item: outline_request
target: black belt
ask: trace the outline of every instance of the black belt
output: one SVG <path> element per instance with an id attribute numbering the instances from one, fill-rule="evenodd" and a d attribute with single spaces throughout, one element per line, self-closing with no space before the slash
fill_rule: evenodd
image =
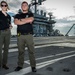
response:
<path id="1" fill-rule="evenodd" d="M 0 31 L 8 31 L 9 29 L 8 27 L 7 29 L 1 30 Z"/>
<path id="2" fill-rule="evenodd" d="M 17 33 L 18 36 L 23 35 L 28 35 L 33 33 Z"/>
<path id="3" fill-rule="evenodd" d="M 32 33 L 30 33 L 21 33 L 21 35 L 28 35 Z"/>

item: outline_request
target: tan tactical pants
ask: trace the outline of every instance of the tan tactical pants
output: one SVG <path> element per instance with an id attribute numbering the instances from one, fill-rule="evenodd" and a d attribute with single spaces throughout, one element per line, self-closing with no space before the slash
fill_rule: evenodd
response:
<path id="1" fill-rule="evenodd" d="M 10 36 L 11 34 L 9 28 L 8 30 L 4 30 L 2 31 L 1 29 L 0 34 L 0 66 L 3 64 L 7 64 L 8 52 L 10 41 Z M 2 48 L 4 45 L 3 52 L 2 54 Z"/>
<path id="2" fill-rule="evenodd" d="M 25 45 L 27 45 L 28 49 L 29 56 L 30 62 L 31 67 L 35 67 L 36 66 L 35 57 L 34 45 L 33 38 L 32 34 L 27 34 L 29 35 L 22 35 L 18 36 L 18 53 L 19 51 L 18 60 L 18 66 L 23 67 L 24 61 L 24 57 L 25 49 Z"/>

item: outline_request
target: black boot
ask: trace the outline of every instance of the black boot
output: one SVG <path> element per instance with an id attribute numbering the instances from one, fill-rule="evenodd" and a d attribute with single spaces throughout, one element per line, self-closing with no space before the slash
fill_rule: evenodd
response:
<path id="1" fill-rule="evenodd" d="M 32 72 L 36 72 L 37 71 L 35 67 L 32 67 Z"/>
<path id="2" fill-rule="evenodd" d="M 16 67 L 15 71 L 19 71 L 23 68 L 22 67 L 18 67 L 20 66 Z"/>
<path id="3" fill-rule="evenodd" d="M 1 70 L 1 66 L 0 64 L 0 68 Z"/>
<path id="4" fill-rule="evenodd" d="M 6 69 L 6 70 L 10 68 L 6 65 L 2 65 L 2 68 Z"/>

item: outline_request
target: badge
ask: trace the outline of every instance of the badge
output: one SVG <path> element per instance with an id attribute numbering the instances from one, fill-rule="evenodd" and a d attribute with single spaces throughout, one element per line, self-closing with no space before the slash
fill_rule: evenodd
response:
<path id="1" fill-rule="evenodd" d="M 28 15 L 26 15 L 26 18 L 28 18 Z"/>
<path id="2" fill-rule="evenodd" d="M 17 36 L 20 36 L 22 34 L 18 33 L 17 32 Z"/>

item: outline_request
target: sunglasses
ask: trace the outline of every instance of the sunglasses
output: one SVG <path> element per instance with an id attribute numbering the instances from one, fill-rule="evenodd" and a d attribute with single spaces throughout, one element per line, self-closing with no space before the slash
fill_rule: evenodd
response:
<path id="1" fill-rule="evenodd" d="M 7 7 L 9 5 L 1 5 L 1 7 Z"/>

